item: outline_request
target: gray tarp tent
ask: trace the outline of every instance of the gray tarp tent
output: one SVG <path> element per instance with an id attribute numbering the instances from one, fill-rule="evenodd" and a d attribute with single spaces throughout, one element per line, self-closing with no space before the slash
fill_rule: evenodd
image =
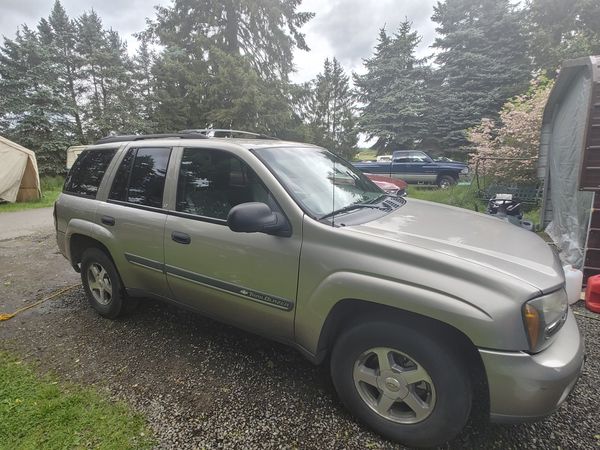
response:
<path id="1" fill-rule="evenodd" d="M 600 188 L 600 55 L 567 61 L 563 64 L 544 111 L 541 135 L 538 175 L 544 182 L 544 194 L 541 219 L 546 231 L 559 248 L 561 260 L 583 270 L 585 277 L 600 272 L 600 239 L 594 235 L 600 224 L 600 195 L 593 196 Z"/>
<path id="2" fill-rule="evenodd" d="M 1 136 L 0 137 L 0 201 L 11 202 L 33 200 L 40 198 L 41 194 L 39 176 L 36 158 L 34 152 Z"/>

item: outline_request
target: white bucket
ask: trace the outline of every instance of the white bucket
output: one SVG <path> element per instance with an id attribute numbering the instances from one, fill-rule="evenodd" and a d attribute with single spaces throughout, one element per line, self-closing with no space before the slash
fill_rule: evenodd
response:
<path id="1" fill-rule="evenodd" d="M 583 272 L 580 270 L 574 268 L 570 265 L 564 265 L 563 268 L 565 276 L 566 284 L 566 291 L 569 304 L 573 304 L 577 302 L 580 298 L 582 288 L 583 276 Z"/>

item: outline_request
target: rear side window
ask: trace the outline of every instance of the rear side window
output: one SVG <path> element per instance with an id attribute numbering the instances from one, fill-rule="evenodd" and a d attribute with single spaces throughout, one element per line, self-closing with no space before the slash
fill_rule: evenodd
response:
<path id="1" fill-rule="evenodd" d="M 127 197 L 127 191 L 132 165 L 137 149 L 129 149 L 121 163 L 116 173 L 111 190 L 109 195 L 109 199 L 113 200 L 126 201 Z"/>
<path id="2" fill-rule="evenodd" d="M 109 199 L 145 206 L 162 208 L 164 186 L 168 164 L 171 152 L 171 148 L 140 148 L 138 149 L 129 149 L 118 169 L 109 195 Z"/>
<path id="3" fill-rule="evenodd" d="M 79 155 L 66 178 L 63 190 L 64 192 L 81 196 L 95 198 L 102 179 L 117 149 L 104 149 L 100 150 L 86 150 Z"/>

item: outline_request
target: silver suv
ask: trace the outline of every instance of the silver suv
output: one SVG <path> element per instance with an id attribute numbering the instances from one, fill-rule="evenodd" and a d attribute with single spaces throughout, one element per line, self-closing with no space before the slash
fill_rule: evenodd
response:
<path id="1" fill-rule="evenodd" d="M 83 151 L 70 171 L 55 209 L 58 247 L 81 277 L 90 304 L 103 316 L 114 319 L 141 297 L 152 297 L 181 304 L 206 315 L 296 347 L 314 363 L 328 362 L 335 387 L 343 403 L 356 417 L 387 438 L 412 446 L 434 446 L 453 438 L 463 429 L 473 405 L 484 406 L 493 421 L 510 422 L 537 419 L 554 412 L 573 388 L 584 360 L 583 344 L 572 313 L 567 307 L 563 269 L 551 248 L 535 234 L 489 216 L 432 203 L 388 196 L 347 162 L 316 146 L 270 139 L 207 138 L 204 134 L 107 138 Z"/>

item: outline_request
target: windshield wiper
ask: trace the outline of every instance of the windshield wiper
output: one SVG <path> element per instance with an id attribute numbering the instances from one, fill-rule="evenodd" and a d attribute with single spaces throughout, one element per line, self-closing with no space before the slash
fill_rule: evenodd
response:
<path id="1" fill-rule="evenodd" d="M 388 197 L 396 197 L 390 194 L 384 193 L 382 194 L 373 200 L 368 203 L 372 204 L 379 203 L 379 202 Z"/>
<path id="2" fill-rule="evenodd" d="M 350 211 L 356 209 L 365 208 L 378 209 L 382 210 L 382 207 L 374 204 L 364 203 L 356 203 L 333 211 L 322 216 L 317 219 L 320 220 L 325 219 L 335 215 Z"/>

